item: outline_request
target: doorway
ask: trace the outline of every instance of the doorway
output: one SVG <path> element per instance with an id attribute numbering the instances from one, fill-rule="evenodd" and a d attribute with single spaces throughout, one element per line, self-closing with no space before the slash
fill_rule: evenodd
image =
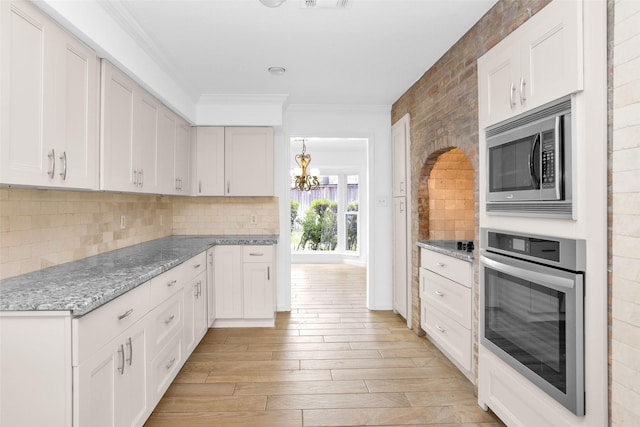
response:
<path id="1" fill-rule="evenodd" d="M 345 264 L 366 265 L 367 195 L 367 148 L 368 140 L 363 138 L 306 138 L 296 137 L 290 139 L 289 159 L 290 163 L 290 246 L 291 263 Z M 318 177 L 318 186 L 310 190 L 300 190 L 295 187 L 296 164 L 295 156 L 303 151 L 303 140 L 306 152 L 310 157 L 308 173 Z"/>

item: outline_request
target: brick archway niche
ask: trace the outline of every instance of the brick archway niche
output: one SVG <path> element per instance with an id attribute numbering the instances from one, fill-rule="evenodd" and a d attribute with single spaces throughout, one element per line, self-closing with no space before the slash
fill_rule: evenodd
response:
<path id="1" fill-rule="evenodd" d="M 474 240 L 475 236 L 474 185 L 474 170 L 473 166 L 465 154 L 458 148 L 447 148 L 432 153 L 423 166 L 418 186 L 419 240 Z"/>

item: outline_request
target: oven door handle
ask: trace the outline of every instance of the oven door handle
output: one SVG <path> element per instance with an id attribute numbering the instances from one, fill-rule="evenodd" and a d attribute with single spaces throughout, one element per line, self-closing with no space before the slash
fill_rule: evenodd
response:
<path id="1" fill-rule="evenodd" d="M 486 255 L 480 255 L 481 264 L 489 267 L 494 270 L 528 281 L 543 284 L 548 287 L 561 291 L 574 289 L 576 281 L 566 277 L 560 277 L 557 275 L 548 274 L 539 270 L 543 268 L 531 263 L 526 263 L 528 268 L 524 269 L 516 266 L 506 264 L 495 260 Z"/>

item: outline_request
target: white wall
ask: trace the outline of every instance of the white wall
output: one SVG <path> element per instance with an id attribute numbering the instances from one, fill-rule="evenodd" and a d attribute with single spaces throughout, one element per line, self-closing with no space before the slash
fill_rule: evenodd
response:
<path id="1" fill-rule="evenodd" d="M 365 138 L 369 140 L 367 156 L 368 175 L 366 179 L 369 185 L 366 206 L 368 214 L 368 226 L 362 232 L 366 241 L 364 245 L 368 267 L 367 276 L 367 307 L 376 310 L 392 310 L 392 298 L 391 279 L 392 275 L 391 254 L 392 233 L 391 182 L 390 106 L 368 107 L 322 106 L 292 105 L 285 111 L 283 123 L 282 135 L 276 135 L 276 157 L 286 163 L 284 168 L 276 166 L 276 182 L 288 182 L 290 161 L 289 140 L 296 137 L 345 138 Z M 281 213 L 289 213 L 289 186 L 276 184 L 280 205 L 281 219 L 280 230 L 288 230 L 288 216 Z M 278 310 L 290 310 L 290 299 L 285 292 L 290 292 L 290 277 L 285 280 L 281 275 L 279 279 L 278 302 Z M 291 260 L 289 250 L 290 244 L 290 235 L 281 232 L 278 257 Z M 278 263 L 279 270 L 286 274 L 284 270 L 285 266 Z"/>
<path id="2" fill-rule="evenodd" d="M 638 67 L 640 63 L 640 2 L 629 0 L 618 0 L 615 4 L 615 13 L 613 67 L 613 132 L 612 195 L 613 210 L 612 225 L 612 286 L 611 365 L 611 423 L 612 427 L 637 425 L 640 415 L 640 127 L 640 75 Z"/>

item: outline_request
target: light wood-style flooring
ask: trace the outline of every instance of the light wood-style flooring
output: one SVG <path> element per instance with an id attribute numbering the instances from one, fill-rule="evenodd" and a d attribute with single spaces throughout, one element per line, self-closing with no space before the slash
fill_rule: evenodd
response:
<path id="1" fill-rule="evenodd" d="M 275 427 L 328 426 L 503 426 L 492 414 L 481 410 L 473 393 L 473 386 L 430 342 L 407 329 L 404 319 L 390 311 L 370 311 L 365 308 L 365 268 L 345 265 L 292 265 L 292 313 L 278 313 L 275 328 L 211 329 L 191 356 L 146 423 L 147 427 L 243 426 Z"/>

